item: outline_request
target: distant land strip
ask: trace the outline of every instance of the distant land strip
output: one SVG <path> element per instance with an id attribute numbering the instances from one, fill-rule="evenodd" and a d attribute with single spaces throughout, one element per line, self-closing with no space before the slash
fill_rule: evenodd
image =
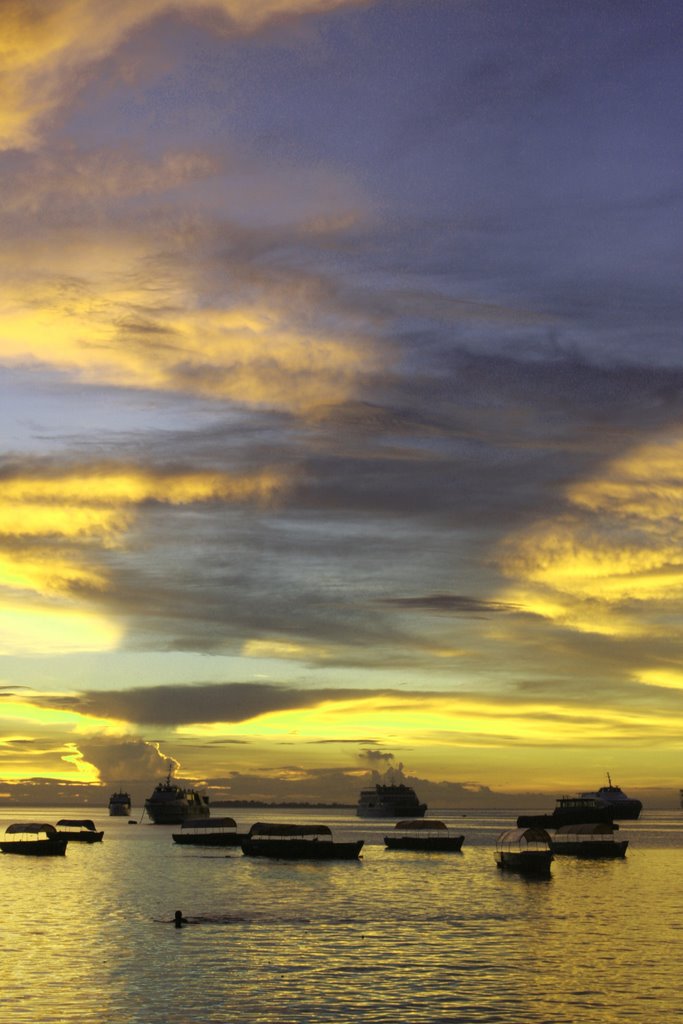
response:
<path id="1" fill-rule="evenodd" d="M 355 808 L 355 804 L 340 803 L 336 802 L 330 803 L 320 802 L 292 801 L 272 802 L 253 800 L 212 800 L 210 805 L 214 808 L 243 807 L 276 808 L 292 808 L 297 809 L 301 808 L 324 809 L 334 808 L 341 809 L 346 809 Z"/>

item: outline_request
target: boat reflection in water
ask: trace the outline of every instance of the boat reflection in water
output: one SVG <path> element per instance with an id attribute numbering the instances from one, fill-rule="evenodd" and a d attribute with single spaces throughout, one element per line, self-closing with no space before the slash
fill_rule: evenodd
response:
<path id="1" fill-rule="evenodd" d="M 394 834 L 384 836 L 384 842 L 387 848 L 394 850 L 405 850 L 429 852 L 460 852 L 465 836 L 452 834 L 444 822 L 434 819 L 424 819 L 401 821 L 396 824 Z"/>
<path id="2" fill-rule="evenodd" d="M 556 830 L 550 841 L 551 849 L 554 854 L 565 855 L 587 858 L 599 858 L 608 859 L 624 857 L 628 846 L 628 840 L 616 840 L 614 834 L 618 826 L 614 826 L 608 823 L 587 823 L 583 824 L 562 826 Z"/>
<path id="3" fill-rule="evenodd" d="M 550 846 L 550 837 L 544 829 L 536 827 L 510 829 L 502 832 L 497 839 L 495 855 L 497 865 L 500 869 L 513 871 L 530 875 L 549 876 L 553 856 Z"/>
<path id="4" fill-rule="evenodd" d="M 244 855 L 286 859 L 325 860 L 336 859 L 350 860 L 359 858 L 364 841 L 337 842 L 332 839 L 331 829 L 325 825 L 306 825 L 271 823 L 255 823 L 241 844 Z"/>

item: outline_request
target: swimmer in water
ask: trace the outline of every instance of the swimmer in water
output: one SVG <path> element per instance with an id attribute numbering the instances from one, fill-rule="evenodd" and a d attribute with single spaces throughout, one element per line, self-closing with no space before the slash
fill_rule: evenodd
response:
<path id="1" fill-rule="evenodd" d="M 175 911 L 174 919 L 175 927 L 180 929 L 184 924 L 188 923 L 187 919 L 183 917 L 181 909 Z"/>

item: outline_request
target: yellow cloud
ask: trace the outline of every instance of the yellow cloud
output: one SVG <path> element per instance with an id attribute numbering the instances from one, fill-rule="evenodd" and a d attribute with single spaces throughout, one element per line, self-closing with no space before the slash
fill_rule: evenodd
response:
<path id="1" fill-rule="evenodd" d="M 110 238 L 104 247 L 89 236 L 75 240 L 47 238 L 39 252 L 29 243 L 13 255 L 13 263 L 0 256 L 5 272 L 0 308 L 1 361 L 7 364 L 36 360 L 70 373 L 85 383 L 184 392 L 223 401 L 265 405 L 300 412 L 344 401 L 353 393 L 359 376 L 376 368 L 379 360 L 366 341 L 346 333 L 333 334 L 306 324 L 309 314 L 303 297 L 291 296 L 233 308 L 199 307 L 191 278 L 158 275 L 151 284 L 147 244 L 133 237 Z M 32 279 L 16 270 L 16 265 L 32 270 Z"/>
<path id="2" fill-rule="evenodd" d="M 180 13 L 187 18 L 205 18 L 211 11 L 226 15 L 226 26 L 252 31 L 273 17 L 321 12 L 360 0 L 251 0 L 153 0 L 118 0 L 113 4 L 108 0 L 35 0 L 31 4 L 21 0 L 4 0 L 2 11 L 2 32 L 0 36 L 0 148 L 33 146 L 38 142 L 40 128 L 50 113 L 78 90 L 87 79 L 88 70 L 115 51 L 128 35 L 165 11 Z"/>
<path id="3" fill-rule="evenodd" d="M 683 494 L 683 440 L 678 434 L 641 446 L 604 467 L 599 477 L 574 484 L 567 491 L 568 513 L 556 519 L 540 521 L 521 533 L 509 537 L 500 551 L 503 572 L 518 582 L 501 596 L 529 612 L 544 615 L 559 624 L 583 631 L 635 636 L 670 629 L 670 625 L 657 626 L 656 611 L 676 608 L 683 597 L 683 521 L 679 515 Z"/>
<path id="4" fill-rule="evenodd" d="M 619 712 L 611 708 L 593 707 L 588 715 L 584 708 L 566 707 L 556 702 L 528 701 L 504 704 L 498 698 L 490 700 L 428 695 L 418 697 L 393 694 L 389 696 L 355 697 L 342 701 L 330 701 L 304 708 L 268 712 L 241 723 L 205 723 L 178 727 L 178 736 L 207 739 L 228 736 L 263 741 L 292 736 L 299 743 L 338 740 L 363 742 L 363 738 L 372 735 L 379 743 L 421 746 L 427 745 L 499 748 L 527 746 L 545 747 L 553 743 L 572 744 L 581 747 L 632 738 L 634 729 L 647 736 L 672 728 L 670 716 L 645 712 Z"/>
<path id="5" fill-rule="evenodd" d="M 274 639 L 252 639 L 245 642 L 242 649 L 242 654 L 248 657 L 305 660 L 324 660 L 330 657 L 330 652 L 327 648 L 311 645 L 306 645 Z"/>
<path id="6" fill-rule="evenodd" d="M 283 473 L 269 470 L 242 476 L 211 472 L 165 473 L 156 474 L 129 467 L 109 465 L 59 473 L 35 472 L 5 479 L 0 490 L 0 590 L 5 608 L 0 629 L 0 653 L 39 653 L 114 649 L 122 639 L 122 627 L 82 607 L 93 591 L 106 590 L 109 581 L 104 569 L 96 565 L 101 549 L 119 546 L 134 519 L 138 506 L 150 500 L 174 506 L 212 501 L 269 503 L 289 484 Z"/>
<path id="7" fill-rule="evenodd" d="M 0 501 L 7 503 L 8 509 L 17 508 L 42 513 L 48 517 L 45 532 L 52 532 L 57 524 L 48 522 L 51 508 L 60 513 L 65 508 L 69 516 L 80 510 L 94 510 L 98 514 L 93 525 L 99 528 L 113 525 L 109 506 L 129 506 L 152 500 L 177 505 L 213 500 L 238 501 L 268 501 L 287 486 L 287 479 L 282 472 L 269 470 L 240 476 L 208 471 L 169 474 L 148 472 L 132 466 L 109 466 L 105 465 L 62 474 L 34 474 L 6 479 L 3 483 Z M 83 530 L 71 530 L 64 523 L 58 532 L 77 533 Z M 0 532 L 4 532 L 2 510 L 0 505 Z"/>
<path id="8" fill-rule="evenodd" d="M 643 670 L 636 674 L 637 681 L 645 685 L 654 686 L 683 691 L 683 671 L 677 670 L 656 668 L 652 669 Z"/>

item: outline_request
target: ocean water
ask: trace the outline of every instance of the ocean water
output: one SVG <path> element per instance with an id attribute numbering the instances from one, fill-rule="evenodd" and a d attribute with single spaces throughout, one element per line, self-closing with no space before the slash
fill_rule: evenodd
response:
<path id="1" fill-rule="evenodd" d="M 385 850 L 382 838 L 393 822 L 357 820 L 352 811 L 231 811 L 243 831 L 257 819 L 330 823 L 337 838 L 365 838 L 360 862 L 293 863 L 243 857 L 240 851 L 179 847 L 171 839 L 172 828 L 109 818 L 104 810 L 87 812 L 106 833 L 100 845 L 71 844 L 64 859 L 0 855 L 2 918 L 0 925 L 0 1023 L 161 1024 L 356 1022 L 486 1024 L 536 1024 L 683 1021 L 683 812 L 645 813 L 638 822 L 622 822 L 621 833 L 631 841 L 624 861 L 592 862 L 556 857 L 550 879 L 528 879 L 496 869 L 493 852 L 497 833 L 514 824 L 514 813 L 438 812 L 438 816 L 465 834 L 462 854 L 429 855 Z M 83 816 L 83 809 L 20 810 L 0 821 L 1 832 L 11 820 L 46 820 Z M 178 908 L 189 921 L 181 930 L 171 922 Z"/>

